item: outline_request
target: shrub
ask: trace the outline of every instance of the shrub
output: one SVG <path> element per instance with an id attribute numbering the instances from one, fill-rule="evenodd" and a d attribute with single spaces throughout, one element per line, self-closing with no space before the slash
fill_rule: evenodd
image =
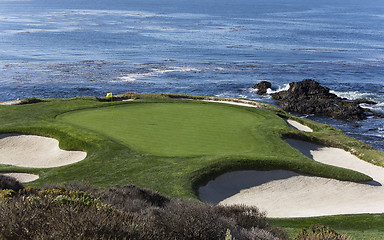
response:
<path id="1" fill-rule="evenodd" d="M 112 188 L 104 192 L 98 193 L 98 197 L 104 202 L 122 210 L 137 212 L 143 209 L 153 207 L 157 207 L 161 208 L 168 204 L 171 200 L 165 196 L 150 190 L 137 187 L 133 185 L 129 185 L 119 188 Z"/>
<path id="2" fill-rule="evenodd" d="M 326 226 L 318 224 L 313 224 L 308 230 L 304 229 L 300 232 L 298 234 L 295 238 L 295 240 L 353 240 L 353 238 L 348 236 L 342 235 L 337 233 L 332 229 Z"/>
<path id="3" fill-rule="evenodd" d="M 155 218 L 158 228 L 166 235 L 167 239 L 203 239 L 225 239 L 226 229 L 234 229 L 235 223 L 230 219 L 225 218 L 217 214 L 217 212 L 214 206 L 199 204 L 193 201 L 181 200 L 172 202 L 163 208 L 153 212 L 152 214 Z"/>
<path id="4" fill-rule="evenodd" d="M 248 207 L 244 205 L 235 205 L 233 206 L 217 206 L 217 209 L 220 214 L 224 216 L 229 218 L 233 218 L 237 220 L 237 224 L 243 228 L 247 229 L 251 229 L 251 228 L 256 226 L 260 228 L 264 228 L 268 227 L 268 224 L 266 220 L 266 215 L 264 212 L 260 212 L 257 207 Z"/>
<path id="5" fill-rule="evenodd" d="M 31 104 L 36 103 L 43 102 L 43 100 L 35 97 L 31 97 L 33 98 L 26 98 L 21 100 L 20 104 Z"/>
<path id="6" fill-rule="evenodd" d="M 66 204 L 68 205 L 55 204 L 52 198 L 48 197 L 38 197 L 26 199 L 20 198 L 6 204 L 0 204 L 0 210 L 2 213 L 0 217 L 0 229 L 2 236 L 6 239 L 103 239 L 147 239 L 145 222 L 141 221 L 130 214 L 125 212 L 113 211 L 108 211 L 104 209 L 100 209 L 95 206 L 84 206 L 80 204 Z"/>
<path id="7" fill-rule="evenodd" d="M 276 227 L 272 227 L 267 221 L 265 212 L 260 212 L 257 207 L 251 207 L 243 205 L 236 205 L 232 206 L 218 206 L 216 207 L 220 215 L 224 216 L 228 218 L 235 219 L 238 226 L 244 229 L 248 230 L 254 234 L 259 231 L 260 232 L 267 232 L 278 238 L 283 239 L 287 239 L 288 237 L 287 233 L 280 228 Z M 264 239 L 263 237 L 259 239 Z"/>
<path id="8" fill-rule="evenodd" d="M 0 238 L 9 239 L 62 239 L 70 237 L 72 239 L 223 239 L 231 237 L 231 239 L 278 239 L 266 221 L 264 214 L 259 212 L 256 208 L 238 207 L 220 207 L 189 200 L 173 200 L 155 192 L 130 185 L 121 188 L 99 189 L 88 186 L 71 184 L 65 187 L 58 186 L 41 189 L 27 187 L 21 191 L 7 196 L 8 201 L 0 201 Z"/>
<path id="9" fill-rule="evenodd" d="M 9 176 L 4 175 L 0 175 L 0 190 L 6 189 L 10 189 L 16 192 L 17 192 L 25 187 L 18 181 L 14 178 Z"/>
<path id="10" fill-rule="evenodd" d="M 12 198 L 12 197 L 15 193 L 13 190 L 9 189 L 3 189 L 5 190 L 0 190 L 0 201 L 5 200 L 5 201 L 13 199 Z"/>

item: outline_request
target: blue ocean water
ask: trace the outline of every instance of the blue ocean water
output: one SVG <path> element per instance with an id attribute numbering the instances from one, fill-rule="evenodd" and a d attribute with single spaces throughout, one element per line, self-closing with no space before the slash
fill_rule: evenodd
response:
<path id="1" fill-rule="evenodd" d="M 305 78 L 311 78 L 330 88 L 340 96 L 352 99 L 362 97 L 379 102 L 372 109 L 384 113 L 384 0 L 360 0 L 214 0 L 76 0 L 57 1 L 53 0 L 0 0 L 0 101 L 29 97 L 51 97 L 104 96 L 106 92 L 121 93 L 132 91 L 146 93 L 181 93 L 235 97 L 243 97 L 273 103 L 270 97 L 257 95 L 250 87 L 256 83 L 265 80 L 272 82 L 274 91 L 285 88 L 289 82 L 299 81 Z M 357 122 L 347 122 L 326 118 L 304 116 L 338 127 L 348 134 L 384 150 L 384 120 L 372 118 Z"/>

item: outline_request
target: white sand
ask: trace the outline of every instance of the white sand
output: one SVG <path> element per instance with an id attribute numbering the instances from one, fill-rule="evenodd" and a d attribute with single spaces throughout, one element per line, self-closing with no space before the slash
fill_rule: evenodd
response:
<path id="1" fill-rule="evenodd" d="M 21 100 L 11 100 L 13 101 L 0 102 L 0 105 L 16 105 L 21 103 Z"/>
<path id="2" fill-rule="evenodd" d="M 8 135 L 2 134 L 0 137 L 0 164 L 14 165 L 14 166 L 38 168 L 47 168 L 63 166 L 84 160 L 87 154 L 81 151 L 67 151 L 59 149 L 59 143 L 56 139 L 32 135 Z"/>
<path id="3" fill-rule="evenodd" d="M 223 204 L 243 204 L 251 206 L 256 206 L 260 209 L 266 211 L 269 217 L 305 217 L 344 214 L 373 213 L 384 213 L 384 168 L 373 165 L 359 159 L 353 155 L 343 150 L 339 149 L 321 146 L 297 140 L 288 139 L 287 142 L 314 160 L 328 164 L 356 170 L 372 177 L 374 181 L 368 184 L 355 183 L 310 176 L 305 176 L 288 171 L 281 170 L 271 171 L 241 171 L 229 173 L 223 175 L 210 182 L 205 186 L 200 189 L 200 197 L 202 201 Z"/>
<path id="4" fill-rule="evenodd" d="M 262 103 L 261 103 L 254 101 L 250 101 L 237 99 L 233 99 L 237 101 L 233 101 L 227 100 L 229 101 L 223 100 L 224 101 L 210 100 L 204 100 L 202 101 L 209 102 L 222 103 L 227 104 L 243 106 L 250 107 L 255 107 L 255 108 L 259 107 Z"/>
<path id="5" fill-rule="evenodd" d="M 290 126 L 300 131 L 309 132 L 313 132 L 313 130 L 307 126 L 304 125 L 294 120 L 288 119 L 287 122 Z"/>
<path id="6" fill-rule="evenodd" d="M 0 173 L 0 175 L 3 175 L 12 177 L 19 181 L 19 182 L 24 183 L 31 182 L 36 180 L 40 177 L 38 175 L 25 173 Z"/>

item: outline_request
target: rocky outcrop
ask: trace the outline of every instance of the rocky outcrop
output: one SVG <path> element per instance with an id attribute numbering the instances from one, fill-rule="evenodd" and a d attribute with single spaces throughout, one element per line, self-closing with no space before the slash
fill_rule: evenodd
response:
<path id="1" fill-rule="evenodd" d="M 267 93 L 267 89 L 272 87 L 271 83 L 267 81 L 263 81 L 261 82 L 256 84 L 251 88 L 258 89 L 257 94 L 262 95 L 266 94 Z"/>
<path id="2" fill-rule="evenodd" d="M 290 83 L 290 87 L 287 91 L 282 91 L 272 94 L 273 99 L 277 100 L 277 104 L 285 110 L 285 111 L 294 112 L 305 114 L 312 114 L 328 116 L 339 119 L 348 120 L 361 120 L 366 119 L 366 113 L 373 113 L 367 109 L 362 108 L 359 104 L 364 103 L 373 104 L 375 103 L 367 100 L 360 99 L 353 101 L 341 98 L 334 94 L 330 93 L 330 89 L 321 85 L 316 81 L 309 79 L 304 79 L 303 81 Z"/>

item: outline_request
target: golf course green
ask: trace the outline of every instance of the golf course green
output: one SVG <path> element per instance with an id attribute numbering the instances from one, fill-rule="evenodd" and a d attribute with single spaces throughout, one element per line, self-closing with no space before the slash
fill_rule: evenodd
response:
<path id="1" fill-rule="evenodd" d="M 212 155 L 228 155 L 255 156 L 274 147 L 268 145 L 268 125 L 271 121 L 276 123 L 281 128 L 285 127 L 285 122 L 277 116 L 257 111 L 248 111 L 241 108 L 209 103 L 200 104 L 190 103 L 149 103 L 145 104 L 133 104 L 72 112 L 59 116 L 60 120 L 103 134 L 137 151 L 163 157 L 190 157 Z"/>

